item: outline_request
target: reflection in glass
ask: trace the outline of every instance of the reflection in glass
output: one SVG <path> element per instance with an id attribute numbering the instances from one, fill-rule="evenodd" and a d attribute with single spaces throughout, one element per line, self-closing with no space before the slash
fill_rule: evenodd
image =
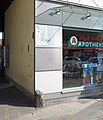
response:
<path id="1" fill-rule="evenodd" d="M 63 88 L 76 87 L 78 87 L 84 85 L 95 85 L 102 84 L 103 82 L 103 50 L 102 46 L 97 46 L 102 48 L 96 48 L 95 45 L 97 45 L 98 40 L 102 39 L 101 40 L 101 44 L 103 40 L 102 33 L 98 32 L 89 32 L 83 31 L 69 30 L 65 29 L 67 30 L 63 30 Z M 84 44 L 88 41 L 88 43 L 91 42 L 91 46 L 83 46 L 81 47 L 76 44 L 76 43 L 80 42 L 81 39 Z M 75 42 L 69 46 L 69 41 L 70 39 L 70 42 L 72 37 L 72 42 Z M 95 44 L 93 49 L 92 43 Z M 79 37 L 82 36 L 83 36 L 83 39 Z M 73 39 L 76 38 L 73 36 L 76 36 L 77 39 Z M 95 39 L 92 39 L 93 38 Z"/>

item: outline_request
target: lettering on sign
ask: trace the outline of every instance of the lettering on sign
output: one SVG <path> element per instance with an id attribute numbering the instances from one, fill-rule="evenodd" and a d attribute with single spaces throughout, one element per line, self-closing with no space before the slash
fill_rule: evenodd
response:
<path id="1" fill-rule="evenodd" d="M 70 46 L 74 47 L 72 46 L 77 47 L 90 48 L 103 48 L 103 42 L 99 42 L 87 41 L 83 40 L 85 41 L 79 41 L 77 37 L 76 36 L 72 36 L 68 41 L 68 46 Z M 80 40 L 81 40 L 81 39 L 80 38 Z"/>

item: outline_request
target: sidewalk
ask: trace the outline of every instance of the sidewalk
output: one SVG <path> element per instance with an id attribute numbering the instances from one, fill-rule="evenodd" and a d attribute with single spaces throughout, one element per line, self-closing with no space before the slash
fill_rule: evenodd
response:
<path id="1" fill-rule="evenodd" d="M 82 99 L 72 98 L 67 100 L 63 103 L 56 104 L 54 105 L 49 106 L 51 107 L 46 107 L 38 110 L 34 112 L 33 113 L 34 120 L 103 120 L 103 100 L 101 99 Z"/>
<path id="2" fill-rule="evenodd" d="M 2 91 L 0 91 L 0 120 L 103 120 L 103 96 L 99 96 L 98 98 L 80 99 L 79 99 L 76 97 L 68 98 L 57 100 L 47 102 L 46 106 L 44 106 L 44 108 L 35 109 L 32 105 L 19 91 L 14 88 L 9 88 Z"/>

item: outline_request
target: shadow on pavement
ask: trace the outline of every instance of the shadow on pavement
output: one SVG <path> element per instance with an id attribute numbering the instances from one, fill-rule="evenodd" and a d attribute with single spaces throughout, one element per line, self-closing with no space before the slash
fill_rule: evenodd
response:
<path id="1" fill-rule="evenodd" d="M 7 105 L 5 104 L 15 106 L 30 107 L 34 107 L 32 102 L 26 97 L 18 90 L 15 88 L 17 87 L 11 86 L 6 88 L 0 89 L 0 104 L 4 104 Z"/>
<path id="2" fill-rule="evenodd" d="M 96 86 L 91 85 L 93 86 L 88 86 L 84 87 L 84 89 L 81 93 L 79 97 L 79 99 L 103 99 L 103 85 L 94 85 Z"/>

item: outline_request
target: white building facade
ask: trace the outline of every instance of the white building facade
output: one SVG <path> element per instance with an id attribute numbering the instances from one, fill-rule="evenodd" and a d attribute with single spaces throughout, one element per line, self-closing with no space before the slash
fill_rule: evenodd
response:
<path id="1" fill-rule="evenodd" d="M 103 33 L 102 35 L 103 27 L 103 15 L 102 11 L 103 5 L 103 1 L 101 0 L 36 0 L 35 7 L 35 63 L 35 90 L 40 90 L 44 95 L 45 99 L 62 97 L 69 96 L 72 92 L 74 96 L 76 93 L 80 92 L 79 94 L 85 90 L 85 87 L 90 88 L 92 89 L 97 88 L 99 89 L 102 85 L 102 62 L 100 66 L 100 64 L 96 62 L 91 61 L 93 57 L 93 59 L 98 57 L 102 60 L 103 55 L 99 56 L 102 51 Z M 84 52 L 87 60 L 82 59 Z M 73 43 L 73 39 L 75 44 L 69 44 L 69 41 Z M 85 66 L 89 66 L 89 68 L 87 67 L 82 67 Z M 76 42 L 77 40 L 78 44 Z"/>

